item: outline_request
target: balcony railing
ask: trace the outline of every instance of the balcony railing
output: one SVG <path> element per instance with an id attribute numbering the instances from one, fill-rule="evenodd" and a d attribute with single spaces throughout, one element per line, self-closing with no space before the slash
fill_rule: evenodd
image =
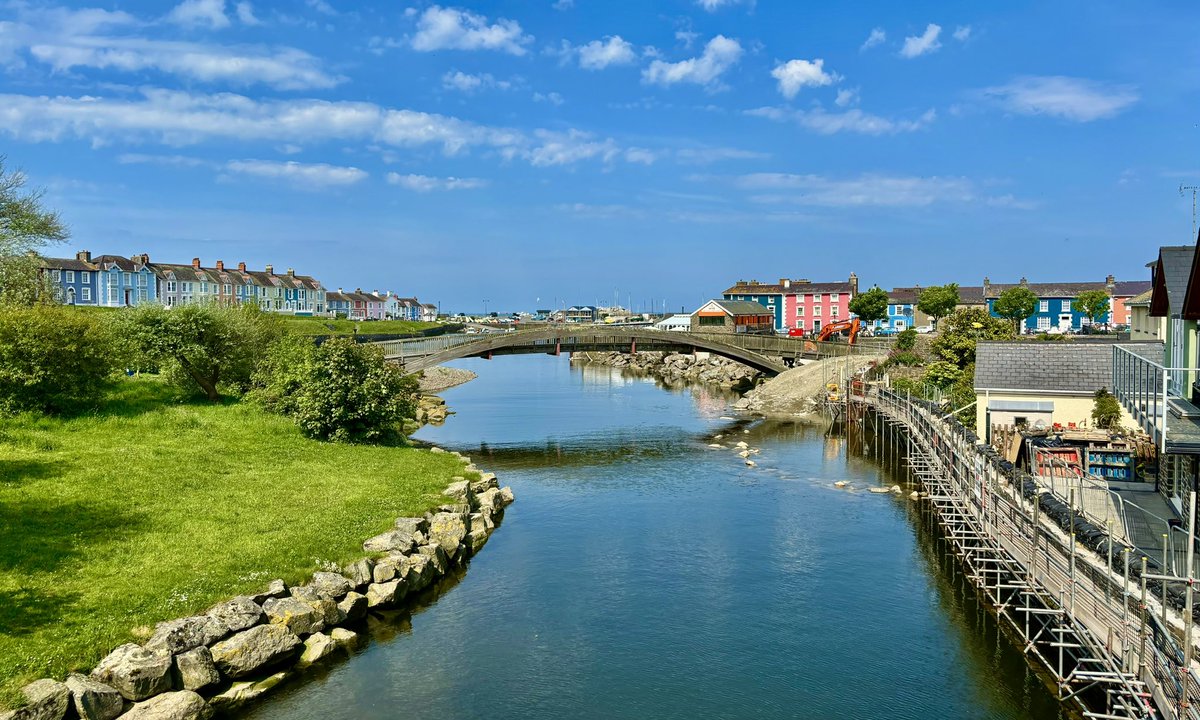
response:
<path id="1" fill-rule="evenodd" d="M 1133 418 L 1153 439 L 1160 452 L 1165 452 L 1169 428 L 1168 423 L 1172 401 L 1182 404 L 1185 400 L 1185 378 L 1198 369 L 1167 367 L 1144 354 L 1151 352 L 1157 353 L 1158 345 L 1134 346 L 1138 351 L 1126 346 L 1114 345 L 1113 380 L 1113 393 Z"/>

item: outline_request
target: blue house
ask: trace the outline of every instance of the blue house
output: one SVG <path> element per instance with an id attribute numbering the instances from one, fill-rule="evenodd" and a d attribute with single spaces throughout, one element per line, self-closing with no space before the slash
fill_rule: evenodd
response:
<path id="1" fill-rule="evenodd" d="M 914 287 L 910 288 L 893 288 L 888 294 L 888 315 L 886 319 L 873 321 L 869 326 L 877 331 L 885 329 L 890 331 L 899 332 L 925 323 L 919 321 L 916 307 L 918 300 L 920 288 Z M 921 318 L 928 322 L 927 317 L 921 314 Z"/>
<path id="2" fill-rule="evenodd" d="M 97 304 L 106 307 L 126 307 L 157 301 L 158 297 L 156 275 L 149 266 L 148 257 L 144 255 L 136 255 L 132 259 L 114 255 L 103 255 L 90 260 L 95 268 L 97 296 Z"/>
<path id="3" fill-rule="evenodd" d="M 995 301 L 1004 291 L 1014 287 L 1025 287 L 1034 293 L 1039 300 L 1035 313 L 1023 322 L 1022 331 L 1032 333 L 1047 332 L 1053 329 L 1060 331 L 1078 330 L 1094 321 L 1083 313 L 1072 309 L 1073 302 L 1084 292 L 1098 290 L 1107 293 L 1110 299 L 1110 309 L 1106 316 L 1095 321 L 1101 324 L 1111 323 L 1112 317 L 1111 303 L 1115 290 L 1115 278 L 1110 275 L 1104 282 L 1048 283 L 1030 283 L 1024 278 L 1017 284 L 992 284 L 988 278 L 984 278 L 984 297 L 990 314 L 999 317 L 994 308 Z"/>
<path id="4" fill-rule="evenodd" d="M 90 252 L 80 251 L 74 259 L 62 258 L 42 258 L 41 265 L 42 272 L 50 278 L 57 300 L 68 305 L 77 305 L 94 306 L 98 304 L 96 268 L 91 262 Z"/>

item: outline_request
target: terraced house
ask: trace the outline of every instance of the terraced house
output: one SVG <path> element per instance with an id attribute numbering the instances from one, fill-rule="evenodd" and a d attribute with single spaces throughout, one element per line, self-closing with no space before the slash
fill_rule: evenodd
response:
<path id="1" fill-rule="evenodd" d="M 806 331 L 818 331 L 825 325 L 850 318 L 849 302 L 858 292 L 858 277 L 852 272 L 846 282 L 814 283 L 806 279 L 795 280 L 782 277 L 777 284 L 760 283 L 756 280 L 738 282 L 723 292 L 723 299 L 755 302 L 767 308 L 774 318 L 774 331 L 784 332 L 792 328 Z"/>
<path id="2" fill-rule="evenodd" d="M 1117 282 L 1114 276 L 1110 275 L 1102 282 L 1030 283 L 1023 277 L 1019 283 L 992 283 L 988 278 L 984 278 L 984 296 L 989 312 L 994 315 L 994 302 L 1005 290 L 1015 287 L 1024 287 L 1032 291 L 1040 299 L 1035 313 L 1024 322 L 1023 327 L 1026 332 L 1044 332 L 1054 329 L 1063 331 L 1080 329 L 1094 321 L 1083 313 L 1073 309 L 1072 305 L 1079 295 L 1087 291 L 1101 291 L 1108 295 L 1110 302 L 1110 311 L 1096 322 L 1103 324 L 1126 325 L 1130 323 L 1130 313 L 1126 305 L 1129 300 L 1150 288 L 1150 281 L 1137 281 Z"/>
<path id="3" fill-rule="evenodd" d="M 42 258 L 41 267 L 54 285 L 59 301 L 71 305 L 106 307 L 134 306 L 140 303 L 157 301 L 158 297 L 157 282 L 154 272 L 147 266 L 146 256 L 135 256 L 131 259 L 113 255 L 104 255 L 93 258 L 89 251 L 79 251 L 74 258 Z"/>
<path id="4" fill-rule="evenodd" d="M 236 270 L 226 268 L 223 261 L 218 261 L 213 269 L 203 267 L 199 258 L 194 258 L 190 265 L 160 263 L 148 264 L 158 277 L 160 298 L 164 305 L 171 306 L 201 302 L 213 302 L 233 304 L 256 303 L 265 311 L 299 315 L 327 315 L 326 291 L 318 280 L 310 276 L 297 275 L 290 267 L 284 275 L 274 273 L 273 266 L 267 265 L 263 271 L 247 270 L 245 263 L 239 263 Z"/>

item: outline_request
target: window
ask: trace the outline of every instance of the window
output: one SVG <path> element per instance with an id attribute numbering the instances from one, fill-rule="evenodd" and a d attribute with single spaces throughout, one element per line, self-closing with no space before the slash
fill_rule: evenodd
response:
<path id="1" fill-rule="evenodd" d="M 1049 300 L 1041 300 L 1039 303 L 1039 312 L 1049 312 Z"/>
<path id="2" fill-rule="evenodd" d="M 796 312 L 797 316 L 803 316 L 805 313 L 805 307 L 802 305 L 798 305 L 796 309 Z"/>
<path id="3" fill-rule="evenodd" d="M 137 283 L 138 287 L 143 288 L 147 288 L 147 277 L 145 273 L 139 273 L 137 279 Z"/>
<path id="4" fill-rule="evenodd" d="M 232 285 L 227 283 L 225 283 L 223 289 L 225 294 L 232 294 Z"/>
<path id="5" fill-rule="evenodd" d="M 805 324 L 804 320 L 798 320 L 795 327 L 800 330 L 804 330 L 805 328 Z"/>
<path id="6" fill-rule="evenodd" d="M 91 288 L 85 285 L 85 286 L 81 288 L 81 302 L 91 302 Z"/>
<path id="7" fill-rule="evenodd" d="M 70 283 L 75 282 L 75 275 L 74 271 L 68 270 L 65 273 L 65 282 Z"/>
<path id="8" fill-rule="evenodd" d="M 1040 330 L 1048 330 L 1050 327 L 1050 317 L 1037 317 L 1037 328 Z"/>
<path id="9" fill-rule="evenodd" d="M 61 280 L 60 271 L 56 269 L 51 270 L 51 277 L 54 282 L 58 282 Z"/>
<path id="10" fill-rule="evenodd" d="M 138 289 L 138 300 L 143 303 L 148 301 L 148 293 L 147 288 L 143 287 Z"/>
<path id="11" fill-rule="evenodd" d="M 177 285 L 175 281 L 168 281 L 166 284 L 166 291 L 170 293 L 174 293 L 177 289 Z"/>
<path id="12" fill-rule="evenodd" d="M 90 271 L 80 271 L 80 281 L 83 283 L 90 283 L 91 278 L 90 277 Z"/>
<path id="13" fill-rule="evenodd" d="M 832 305 L 830 315 L 835 318 L 839 316 L 839 307 L 836 305 Z"/>
<path id="14" fill-rule="evenodd" d="M 700 316 L 698 324 L 701 326 L 722 326 L 725 324 L 725 320 L 724 316 Z"/>
<path id="15" fill-rule="evenodd" d="M 182 291 L 186 293 L 191 293 L 193 290 L 193 282 L 184 282 L 180 283 Z"/>
<path id="16" fill-rule="evenodd" d="M 131 285 L 131 274 L 128 272 L 123 272 L 123 280 L 125 285 Z"/>
<path id="17" fill-rule="evenodd" d="M 1071 309 L 1072 301 L 1069 299 L 1064 299 L 1061 303 L 1061 311 L 1064 313 L 1068 313 L 1072 312 L 1072 307 Z"/>
<path id="18" fill-rule="evenodd" d="M 201 285 L 201 290 L 200 290 L 202 294 L 207 294 L 209 291 L 209 283 L 205 282 L 202 282 Z"/>
<path id="19" fill-rule="evenodd" d="M 814 316 L 818 316 L 822 315 L 822 306 L 820 305 L 815 305 L 813 308 L 813 312 Z"/>
<path id="20" fill-rule="evenodd" d="M 839 300 L 839 293 L 829 293 L 829 299 L 830 303 L 837 303 Z"/>

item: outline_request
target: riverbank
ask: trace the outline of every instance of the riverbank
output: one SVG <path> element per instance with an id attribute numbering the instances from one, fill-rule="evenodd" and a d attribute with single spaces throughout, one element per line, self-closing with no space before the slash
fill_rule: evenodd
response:
<path id="1" fill-rule="evenodd" d="M 19 686 L 38 677 L 60 677 L 88 668 L 119 644 L 142 637 L 156 622 L 197 613 L 228 597 L 259 592 L 267 579 L 302 582 L 315 570 L 360 558 L 363 539 L 381 532 L 400 516 L 418 516 L 446 500 L 440 493 L 463 466 L 457 457 L 414 448 L 331 444 L 305 439 L 291 421 L 242 404 L 175 403 L 170 389 L 153 378 L 123 379 L 100 412 L 76 418 L 19 417 L 6 421 L 0 434 L 0 675 L 0 707 L 20 703 Z"/>
<path id="2" fill-rule="evenodd" d="M 571 362 L 592 363 L 653 375 L 669 382 L 681 382 L 707 384 L 738 391 L 749 389 L 763 377 L 761 372 L 735 361 L 701 352 L 697 355 L 648 351 L 631 354 L 618 352 L 576 353 L 571 356 Z"/>
<path id="3" fill-rule="evenodd" d="M 859 355 L 855 356 L 829 358 L 790 369 L 768 380 L 745 394 L 743 398 L 734 404 L 735 409 L 769 417 L 816 419 L 821 411 L 821 403 L 830 391 L 828 385 L 832 382 L 840 384 L 843 378 L 856 370 L 884 360 L 885 355 Z"/>
<path id="4" fill-rule="evenodd" d="M 436 366 L 422 371 L 419 383 L 419 391 L 424 394 L 434 394 L 468 382 L 475 379 L 477 375 L 472 371 L 464 369 L 444 366 Z"/>

